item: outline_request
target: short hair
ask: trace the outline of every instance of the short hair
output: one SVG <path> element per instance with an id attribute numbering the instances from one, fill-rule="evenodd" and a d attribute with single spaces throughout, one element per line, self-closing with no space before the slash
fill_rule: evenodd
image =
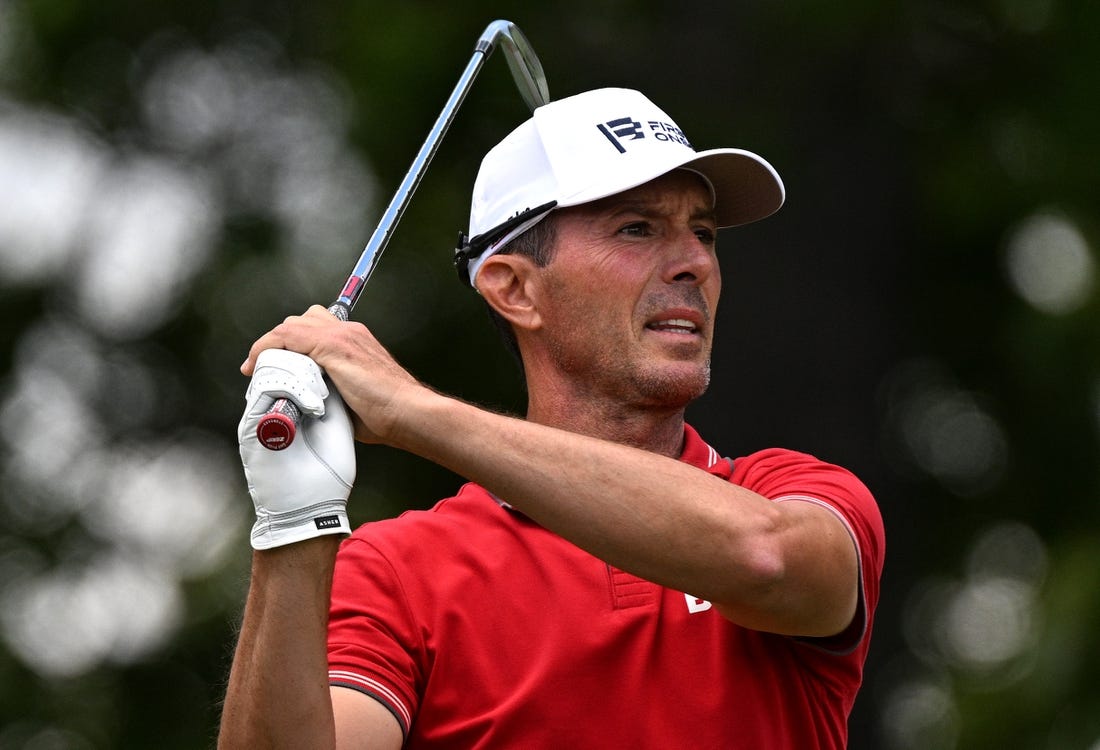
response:
<path id="1" fill-rule="evenodd" d="M 555 218 L 552 212 L 535 225 L 512 240 L 504 247 L 499 250 L 497 254 L 511 254 L 524 256 L 530 259 L 539 267 L 544 267 L 552 260 L 556 235 Z M 522 373 L 524 368 L 516 336 L 511 324 L 490 305 L 485 303 L 490 319 L 501 335 L 506 348 L 516 360 Z"/>

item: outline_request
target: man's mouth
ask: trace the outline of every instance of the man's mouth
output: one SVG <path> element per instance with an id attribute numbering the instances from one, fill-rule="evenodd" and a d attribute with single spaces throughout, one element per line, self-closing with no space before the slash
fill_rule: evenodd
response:
<path id="1" fill-rule="evenodd" d="M 676 318 L 672 319 L 662 320 L 652 322 L 647 324 L 646 328 L 650 330 L 680 334 L 694 334 L 698 332 L 698 328 L 692 321 L 685 319 Z"/>

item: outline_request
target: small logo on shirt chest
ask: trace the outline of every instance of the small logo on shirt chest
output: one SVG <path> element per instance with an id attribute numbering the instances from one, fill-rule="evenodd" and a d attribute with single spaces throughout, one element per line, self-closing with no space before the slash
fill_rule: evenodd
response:
<path id="1" fill-rule="evenodd" d="M 690 594 L 684 594 L 687 607 L 689 614 L 704 612 L 712 608 L 712 603 L 708 601 L 698 598 Z"/>

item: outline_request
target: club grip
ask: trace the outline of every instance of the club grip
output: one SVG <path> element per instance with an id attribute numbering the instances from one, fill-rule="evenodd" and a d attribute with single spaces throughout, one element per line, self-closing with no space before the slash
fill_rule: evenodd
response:
<path id="1" fill-rule="evenodd" d="M 302 417 L 301 412 L 294 402 L 284 398 L 278 398 L 257 424 L 257 438 L 265 448 L 275 451 L 282 450 L 290 446 L 294 439 Z M 329 306 L 328 312 L 341 321 L 347 322 L 350 316 L 350 305 L 340 299 Z"/>
<path id="2" fill-rule="evenodd" d="M 293 442 L 301 417 L 301 413 L 295 403 L 285 398 L 278 398 L 257 424 L 257 437 L 262 445 L 267 449 L 276 451 L 285 449 Z"/>

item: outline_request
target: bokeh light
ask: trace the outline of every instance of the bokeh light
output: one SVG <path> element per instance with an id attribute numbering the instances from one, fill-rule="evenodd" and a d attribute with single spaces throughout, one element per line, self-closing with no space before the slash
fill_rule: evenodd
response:
<path id="1" fill-rule="evenodd" d="M 1045 580 L 1049 563 L 1046 545 L 1034 528 L 1020 521 L 1004 520 L 991 525 L 982 530 L 973 541 L 966 559 L 966 570 L 968 577 L 974 580 L 993 579 L 1013 579 L 1028 587 L 1040 588 Z"/>
<path id="2" fill-rule="evenodd" d="M 1044 635 L 1040 601 L 1048 563 L 1046 545 L 1032 527 L 1014 520 L 1000 520 L 989 525 L 974 538 L 967 554 L 966 575 L 960 578 L 927 577 L 909 593 L 904 612 L 903 631 L 911 652 L 923 662 L 920 669 L 911 669 L 885 692 L 884 733 L 890 737 L 890 748 L 954 748 L 958 709 L 953 686 L 961 680 L 971 689 L 989 693 L 1025 679 L 1035 665 L 1034 649 Z M 932 681 L 927 675 L 939 675 Z"/>
<path id="3" fill-rule="evenodd" d="M 208 51 L 177 32 L 152 37 L 135 55 L 107 44 L 127 59 L 147 133 L 143 138 L 95 136 L 84 120 L 0 98 L 0 279 L 2 285 L 51 285 L 58 310 L 20 333 L 0 397 L 0 475 L 7 489 L 0 498 L 0 512 L 11 535 L 0 559 L 1 637 L 21 660 L 43 676 L 74 677 L 107 663 L 124 664 L 142 659 L 167 644 L 186 617 L 183 584 L 221 572 L 246 535 L 250 504 L 229 435 L 209 435 L 196 427 L 152 433 L 147 425 L 181 392 L 177 360 L 151 354 L 142 342 L 175 317 L 233 221 L 265 221 L 276 227 L 274 249 L 230 260 L 221 302 L 210 310 L 238 310 L 257 278 L 296 278 L 304 299 L 330 297 L 364 238 L 374 180 L 348 142 L 349 96 L 339 77 L 322 67 L 289 65 L 278 42 L 264 33 L 243 31 Z M 261 298 L 250 313 L 270 323 L 274 303 Z M 17 30 L 0 36 L 0 56 L 12 48 Z M 57 535 L 47 556 L 34 540 Z M 285 294 L 286 283 L 266 287 L 271 298 Z M 259 320 L 228 320 L 256 330 Z M 48 726 L 37 733 L 43 743 L 53 736 Z"/>
<path id="4" fill-rule="evenodd" d="M 104 146 L 84 128 L 68 118 L 28 109 L 0 98 L 0 193 L 5 197 L 0 203 L 0 280 L 22 284 L 45 281 L 52 277 L 64 279 L 72 275 L 63 273 L 74 253 L 81 227 L 91 208 L 90 203 L 110 157 Z"/>
<path id="5" fill-rule="evenodd" d="M 10 723 L 0 729 L 0 750 L 94 750 L 94 744 L 79 733 L 61 727 L 46 725 L 40 722 L 24 720 Z"/>
<path id="6" fill-rule="evenodd" d="M 224 561 L 224 556 L 240 533 L 246 519 L 248 507 L 234 490 L 240 486 L 239 469 L 217 443 L 202 434 L 180 436 L 170 442 L 160 441 L 118 446 L 106 457 L 110 472 L 105 478 L 102 493 L 95 502 L 84 507 L 81 514 L 84 525 L 99 537 L 116 545 L 138 551 L 146 562 L 174 572 L 182 578 L 208 574 Z"/>
<path id="7" fill-rule="evenodd" d="M 884 739 L 891 750 L 953 750 L 957 745 L 959 730 L 959 715 L 950 687 L 943 680 L 917 679 L 905 682 L 891 691 L 885 702 L 882 714 L 882 724 Z"/>
<path id="8" fill-rule="evenodd" d="M 956 666 L 978 674 L 995 671 L 1021 654 L 1035 643 L 1037 634 L 1036 612 L 1033 589 L 1023 582 L 1013 579 L 986 578 L 981 580 L 969 580 L 963 585 L 948 592 L 939 625 L 939 645 L 943 654 Z M 990 682 L 990 687 L 998 683 Z"/>
<path id="9" fill-rule="evenodd" d="M 1025 525 L 1011 520 L 990 525 L 972 544 L 967 576 L 957 580 L 930 578 L 910 594 L 906 609 L 906 637 L 914 652 L 933 665 L 949 668 L 982 679 L 988 687 L 1020 679 L 1029 667 L 1027 656 L 1040 634 L 1042 625 L 1038 610 L 1039 594 L 1045 571 L 1045 548 L 1037 534 Z"/>
<path id="10" fill-rule="evenodd" d="M 1017 293 L 1040 312 L 1056 315 L 1070 313 L 1080 308 L 1089 298 L 1095 283 L 1095 265 L 1087 241 L 1075 224 L 1066 217 L 1051 211 L 1043 211 L 1030 216 L 1013 229 L 1007 242 L 1006 261 L 1009 280 Z"/>
<path id="11" fill-rule="evenodd" d="M 929 359 L 916 359 L 901 364 L 888 379 L 885 387 L 888 437 L 901 460 L 935 478 L 953 492 L 961 496 L 970 496 L 989 491 L 1000 481 L 1009 456 L 1009 445 L 1003 429 L 981 396 L 960 387 L 941 364 Z"/>
<path id="12" fill-rule="evenodd" d="M 241 478 L 223 441 L 191 431 L 156 439 L 117 440 L 96 409 L 108 395 L 111 408 L 126 409 L 126 399 L 142 393 L 115 389 L 126 384 L 96 338 L 75 328 L 47 323 L 26 333 L 0 400 L 2 454 L 0 474 L 10 491 L 3 494 L 2 514 L 11 530 L 26 536 L 54 535 L 54 559 L 46 558 L 32 546 L 9 537 L 0 564 L 2 574 L 0 634 L 22 661 L 44 675 L 73 677 L 106 662 L 129 664 L 168 642 L 183 618 L 182 581 L 208 574 L 222 564 L 243 527 L 248 508 L 242 501 Z M 87 533 L 73 536 L 73 523 Z"/>
<path id="13" fill-rule="evenodd" d="M 0 619 L 5 640 L 22 660 L 41 674 L 50 677 L 70 677 L 81 674 L 105 662 L 127 664 L 143 657 L 166 642 L 175 632 L 183 614 L 183 601 L 178 582 L 169 572 L 148 565 L 145 560 L 117 554 L 107 554 L 75 564 L 63 566 L 31 579 L 27 579 L 5 591 Z"/>
<path id="14" fill-rule="evenodd" d="M 264 216 L 281 228 L 275 236 L 285 256 L 267 261 L 279 264 L 303 286 L 303 295 L 326 299 L 334 295 L 369 233 L 367 220 L 374 197 L 374 181 L 359 155 L 349 145 L 350 110 L 346 85 L 337 75 L 320 66 L 294 68 L 281 58 L 281 47 L 272 37 L 251 31 L 230 38 L 213 50 L 204 51 L 185 38 L 163 39 L 149 46 L 141 90 L 142 111 L 149 131 L 164 148 L 189 159 L 215 158 L 221 201 L 231 217 Z"/>
<path id="15" fill-rule="evenodd" d="M 172 162 L 143 155 L 125 160 L 100 178 L 85 230 L 81 273 L 72 278 L 78 313 L 104 335 L 113 338 L 130 338 L 148 333 L 167 320 L 189 288 L 191 279 L 202 267 L 217 236 L 218 219 L 211 181 L 200 171 L 188 171 Z"/>

